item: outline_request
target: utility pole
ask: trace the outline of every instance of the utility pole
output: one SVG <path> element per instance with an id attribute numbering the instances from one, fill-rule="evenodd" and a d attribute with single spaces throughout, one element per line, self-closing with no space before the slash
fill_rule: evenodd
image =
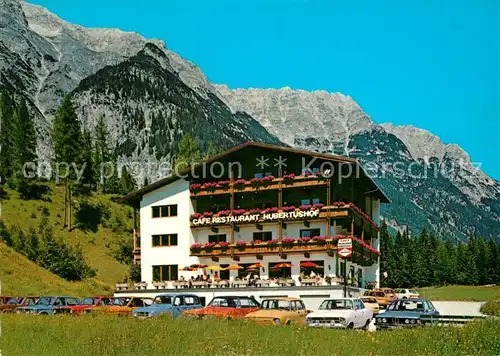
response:
<path id="1" fill-rule="evenodd" d="M 347 258 L 344 258 L 344 298 L 347 298 Z"/>

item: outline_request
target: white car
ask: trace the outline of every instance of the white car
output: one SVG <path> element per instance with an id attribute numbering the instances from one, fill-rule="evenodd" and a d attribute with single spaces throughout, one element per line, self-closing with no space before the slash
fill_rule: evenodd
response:
<path id="1" fill-rule="evenodd" d="M 417 298 L 417 300 L 420 296 L 418 292 L 416 290 L 412 289 L 398 288 L 400 289 L 395 289 L 395 292 L 398 299 L 410 299 Z"/>
<path id="2" fill-rule="evenodd" d="M 361 299 L 353 298 L 336 298 L 324 300 L 317 311 L 308 314 L 306 318 L 307 325 L 310 327 L 325 328 L 368 328 L 373 317 L 373 311 L 365 306 Z"/>

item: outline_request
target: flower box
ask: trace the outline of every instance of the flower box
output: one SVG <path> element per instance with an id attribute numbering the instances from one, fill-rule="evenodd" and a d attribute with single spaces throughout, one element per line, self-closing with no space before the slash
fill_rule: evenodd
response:
<path id="1" fill-rule="evenodd" d="M 203 216 L 202 214 L 198 213 L 194 213 L 192 214 L 191 215 L 191 220 L 199 218 Z"/>
<path id="2" fill-rule="evenodd" d="M 246 182 L 246 180 L 244 179 L 239 179 L 233 182 L 233 184 L 234 188 L 239 190 L 244 189 Z"/>

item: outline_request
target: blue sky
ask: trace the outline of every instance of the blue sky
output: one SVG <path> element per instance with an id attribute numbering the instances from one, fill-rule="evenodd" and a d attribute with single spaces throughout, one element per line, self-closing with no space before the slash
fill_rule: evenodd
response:
<path id="1" fill-rule="evenodd" d="M 357 0 L 331 1 L 299 0 L 180 0 L 173 1 L 80 0 L 32 0 L 71 22 L 86 26 L 115 27 L 164 40 L 169 48 L 200 66 L 212 82 L 225 83 L 232 87 L 289 87 L 310 90 L 321 89 L 351 95 L 376 122 L 392 122 L 396 124 L 409 124 L 426 129 L 441 137 L 445 143 L 457 143 L 469 153 L 474 162 L 482 162 L 483 171 L 500 180 L 500 8 L 500 2 L 495 0 L 445 1 Z"/>

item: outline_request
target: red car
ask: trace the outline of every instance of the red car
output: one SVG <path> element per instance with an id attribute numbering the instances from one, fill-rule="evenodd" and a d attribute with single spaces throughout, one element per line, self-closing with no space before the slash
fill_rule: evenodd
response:
<path id="1" fill-rule="evenodd" d="M 260 309 L 260 305 L 254 298 L 238 296 L 221 296 L 219 297 L 215 297 L 206 307 L 198 309 L 184 311 L 183 315 L 187 317 L 198 318 L 211 318 L 234 319 L 242 318 L 249 313 L 256 311 Z"/>
<path id="2" fill-rule="evenodd" d="M 14 311 L 15 309 L 19 307 L 31 306 L 35 304 L 39 297 L 12 297 L 8 302 L 4 304 L 0 304 L 0 312 L 7 313 L 15 312 Z"/>
<path id="3" fill-rule="evenodd" d="M 116 298 L 108 296 L 98 296 L 94 297 L 84 298 L 79 304 L 75 305 L 62 307 L 57 310 L 58 313 L 69 313 L 75 315 L 82 315 L 90 311 L 90 310 L 105 306 L 110 306 L 114 304 Z"/>

